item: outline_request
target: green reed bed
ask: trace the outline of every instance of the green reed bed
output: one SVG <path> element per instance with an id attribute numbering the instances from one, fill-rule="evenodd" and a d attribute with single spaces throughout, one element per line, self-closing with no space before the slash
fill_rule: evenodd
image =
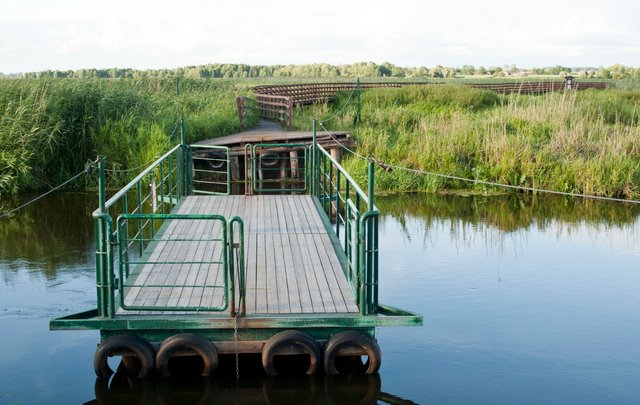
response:
<path id="1" fill-rule="evenodd" d="M 309 128 L 312 117 L 317 116 L 326 128 L 349 130 L 358 144 L 357 151 L 362 155 L 371 156 L 390 164 L 467 178 L 513 185 L 611 197 L 640 198 L 640 127 L 640 91 L 615 89 L 560 92 L 540 95 L 499 95 L 493 92 L 455 85 L 371 90 L 362 93 L 362 123 L 354 127 L 356 108 L 354 98 L 345 93 L 328 105 L 323 104 L 297 111 L 295 126 Z M 414 173 L 396 169 L 389 173 L 380 171 L 376 186 L 383 190 L 398 190 L 487 189 L 484 185 Z M 359 181 L 366 181 L 366 161 L 348 156 L 344 163 Z M 328 119 L 339 111 L 338 117 Z"/>
<path id="2" fill-rule="evenodd" d="M 248 95 L 248 87 L 240 82 L 203 80 L 183 80 L 180 85 L 180 97 L 175 96 L 175 79 L 0 79 L 0 194 L 4 195 L 33 190 L 43 190 L 61 182 L 83 169 L 87 160 L 93 160 L 98 155 L 107 155 L 107 168 L 125 170 L 146 164 L 179 141 L 179 131 L 174 131 L 176 117 L 184 115 L 187 141 L 191 142 L 236 132 L 239 128 L 235 104 L 236 95 Z M 125 183 L 132 175 L 127 172 L 110 172 L 110 183 L 115 186 Z M 249 124 L 257 122 L 256 114 L 249 114 Z"/>

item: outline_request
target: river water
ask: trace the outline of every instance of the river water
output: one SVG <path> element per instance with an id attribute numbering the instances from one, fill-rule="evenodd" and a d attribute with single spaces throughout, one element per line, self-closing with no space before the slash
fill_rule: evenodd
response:
<path id="1" fill-rule="evenodd" d="M 380 302 L 422 313 L 425 326 L 408 328 L 379 328 L 377 336 L 384 355 L 380 375 L 366 378 L 265 379 L 259 375 L 244 376 L 239 383 L 226 376 L 215 380 L 151 382 L 117 379 L 108 386 L 96 381 L 91 362 L 99 337 L 97 331 L 48 331 L 49 319 L 95 307 L 95 279 L 91 211 L 96 207 L 96 196 L 84 194 L 63 194 L 50 197 L 0 222 L 0 403 L 181 403 L 208 400 L 218 403 L 408 403 L 631 404 L 640 402 L 640 208 L 633 205 L 574 201 L 560 198 L 521 198 L 513 196 L 442 196 L 430 194 L 398 194 L 376 199 L 383 214 L 380 221 Z"/>

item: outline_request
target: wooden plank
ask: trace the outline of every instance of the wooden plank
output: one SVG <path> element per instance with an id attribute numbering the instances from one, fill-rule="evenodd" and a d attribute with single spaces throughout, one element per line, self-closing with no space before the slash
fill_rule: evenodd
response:
<path id="1" fill-rule="evenodd" d="M 315 241 L 313 235 L 305 234 L 303 237 L 304 243 L 304 247 L 308 253 L 311 269 L 315 278 L 317 287 L 316 287 L 320 293 L 325 312 L 337 312 L 332 298 L 326 278 L 323 273 L 322 263 L 315 247 Z"/>
<path id="2" fill-rule="evenodd" d="M 257 245 L 256 236 L 253 231 L 255 226 L 257 213 L 256 206 L 256 199 L 253 197 L 246 197 L 245 215 L 244 219 L 248 219 L 245 230 L 245 259 L 247 263 L 246 273 L 247 277 L 246 284 L 246 303 L 247 313 L 255 313 L 256 311 L 257 274 Z"/>
<path id="3" fill-rule="evenodd" d="M 307 290 L 311 298 L 312 307 L 314 313 L 324 313 L 325 311 L 324 304 L 316 276 L 314 272 L 314 268 L 308 247 L 306 244 L 306 235 L 302 234 L 296 237 L 295 242 L 298 251 L 300 255 L 301 263 L 307 283 Z"/>
<path id="4" fill-rule="evenodd" d="M 300 291 L 298 287 L 298 277 L 296 269 L 294 265 L 292 250 L 289 238 L 289 233 L 279 235 L 281 243 L 282 253 L 281 257 L 283 262 L 281 271 L 285 273 L 285 279 L 286 279 L 289 302 L 289 313 L 302 313 L 302 308 L 300 295 Z"/>
<path id="5" fill-rule="evenodd" d="M 275 272 L 277 286 L 278 306 L 278 313 L 291 313 L 290 297 L 293 292 L 289 291 L 287 270 L 284 258 L 284 254 L 281 233 L 274 233 L 271 238 L 273 241 L 274 247 L 273 251 L 274 265 L 273 271 Z"/>
<path id="6" fill-rule="evenodd" d="M 347 312 L 347 307 L 337 280 L 335 276 L 331 258 L 336 255 L 331 247 L 329 251 L 324 244 L 322 239 L 329 237 L 326 235 L 321 235 L 317 234 L 313 235 L 314 241 L 314 245 L 319 261 L 321 267 L 318 276 L 322 276 L 326 282 L 330 296 L 335 308 L 336 312 Z"/>
<path id="7" fill-rule="evenodd" d="M 200 272 L 197 280 L 197 284 L 201 284 L 206 286 L 202 291 L 199 302 L 191 301 L 190 305 L 198 305 L 202 307 L 209 306 L 223 306 L 225 288 L 216 288 L 216 286 L 224 286 L 224 279 L 226 268 L 222 263 L 217 265 L 203 265 Z M 234 199 L 221 197 L 211 197 L 207 200 L 211 203 L 208 208 L 210 212 L 218 214 L 228 218 L 229 207 L 234 203 Z M 228 248 L 221 241 L 219 242 L 207 243 L 205 247 L 210 249 L 210 254 L 207 256 L 209 261 L 223 261 L 223 250 Z M 211 231 L 210 238 L 222 238 L 222 227 L 217 221 L 216 226 L 212 227 Z"/>
<path id="8" fill-rule="evenodd" d="M 342 299 L 346 307 L 346 312 L 359 312 L 355 299 L 351 286 L 344 273 L 341 265 L 336 255 L 327 255 L 327 261 L 330 265 L 342 296 Z M 322 241 L 327 251 L 333 251 L 333 246 L 329 238 L 325 236 Z"/>
<path id="9" fill-rule="evenodd" d="M 152 289 L 143 287 L 133 287 L 127 293 L 124 301 L 126 305 L 135 306 L 145 305 L 150 295 L 153 295 Z M 156 266 L 152 265 L 139 265 L 134 268 L 134 272 L 138 272 L 137 276 L 134 275 L 133 284 L 142 285 L 154 283 L 158 273 L 153 271 Z M 162 253 L 167 243 L 163 241 L 155 244 L 153 252 L 149 256 L 147 261 L 162 261 Z M 169 223 L 163 235 L 169 235 L 173 233 L 178 224 L 174 223 Z M 130 313 L 132 311 L 126 310 L 122 310 L 125 311 Z"/>

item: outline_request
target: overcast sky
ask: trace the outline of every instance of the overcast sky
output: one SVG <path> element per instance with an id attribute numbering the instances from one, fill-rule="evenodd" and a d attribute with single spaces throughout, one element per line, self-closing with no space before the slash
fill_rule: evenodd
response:
<path id="1" fill-rule="evenodd" d="M 607 1 L 513 1 L 495 0 L 473 1 L 377 1 L 323 0 L 317 1 L 239 0 L 217 1 L 163 1 L 113 0 L 97 2 L 89 0 L 0 0 L 0 72 L 9 73 L 60 69 L 127 67 L 142 69 L 173 67 L 211 63 L 294 64 L 322 62 L 341 64 L 364 61 L 389 62 L 404 66 L 460 66 L 464 64 L 494 66 L 515 64 L 519 67 L 566 66 L 608 66 L 616 63 L 640 67 L 640 1 L 611 0 Z"/>

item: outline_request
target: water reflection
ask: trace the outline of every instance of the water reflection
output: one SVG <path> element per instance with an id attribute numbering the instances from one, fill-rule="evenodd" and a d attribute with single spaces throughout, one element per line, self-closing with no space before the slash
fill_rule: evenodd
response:
<path id="1" fill-rule="evenodd" d="M 406 405 L 416 403 L 398 396 L 382 392 L 380 375 L 323 376 L 244 378 L 239 380 L 199 378 L 183 379 L 141 380 L 117 372 L 110 381 L 95 379 L 95 399 L 85 404 L 146 404 L 150 403 L 171 404 L 287 404 L 297 405 L 308 404 L 364 404 L 375 404 L 380 403 Z"/>
<path id="2" fill-rule="evenodd" d="M 0 219 L 0 267 L 2 276 L 8 276 L 4 271 L 33 270 L 41 273 L 48 279 L 55 279 L 58 271 L 78 265 L 84 265 L 92 260 L 93 230 L 91 215 L 97 200 L 94 195 L 82 193 L 67 193 L 53 195 L 39 201 L 7 218 Z M 26 195 L 22 197 L 26 201 L 30 196 Z"/>
<path id="3" fill-rule="evenodd" d="M 95 280 L 92 212 L 97 205 L 95 194 L 54 195 L 0 222 L 0 347 L 0 402 L 45 404 L 52 403 L 190 403 L 412 403 L 637 403 L 640 396 L 637 381 L 640 374 L 640 326 L 640 279 L 637 264 L 640 259 L 640 206 L 546 197 L 403 194 L 378 197 L 376 202 L 382 213 L 380 220 L 380 301 L 413 310 L 425 316 L 424 328 L 379 328 L 377 336 L 385 356 L 380 377 L 306 378 L 263 378 L 260 373 L 242 374 L 239 383 L 226 372 L 227 379 L 134 381 L 119 373 L 108 383 L 94 381 L 91 359 L 99 339 L 97 331 L 48 332 L 49 318 L 95 308 Z"/>
<path id="4" fill-rule="evenodd" d="M 377 197 L 376 204 L 383 214 L 381 221 L 382 226 L 387 221 L 397 222 L 405 240 L 410 241 L 417 236 L 421 236 L 425 246 L 432 244 L 434 235 L 447 235 L 450 239 L 451 244 L 458 248 L 463 248 L 481 238 L 487 249 L 502 248 L 507 237 L 522 249 L 526 248 L 528 238 L 532 231 L 540 232 L 551 231 L 557 234 L 578 234 L 583 237 L 604 238 L 611 229 L 615 233 L 622 231 L 629 235 L 634 235 L 637 231 L 636 221 L 640 215 L 640 204 L 618 203 L 553 196 L 542 197 L 522 195 L 443 195 L 427 193 L 405 193 Z"/>

